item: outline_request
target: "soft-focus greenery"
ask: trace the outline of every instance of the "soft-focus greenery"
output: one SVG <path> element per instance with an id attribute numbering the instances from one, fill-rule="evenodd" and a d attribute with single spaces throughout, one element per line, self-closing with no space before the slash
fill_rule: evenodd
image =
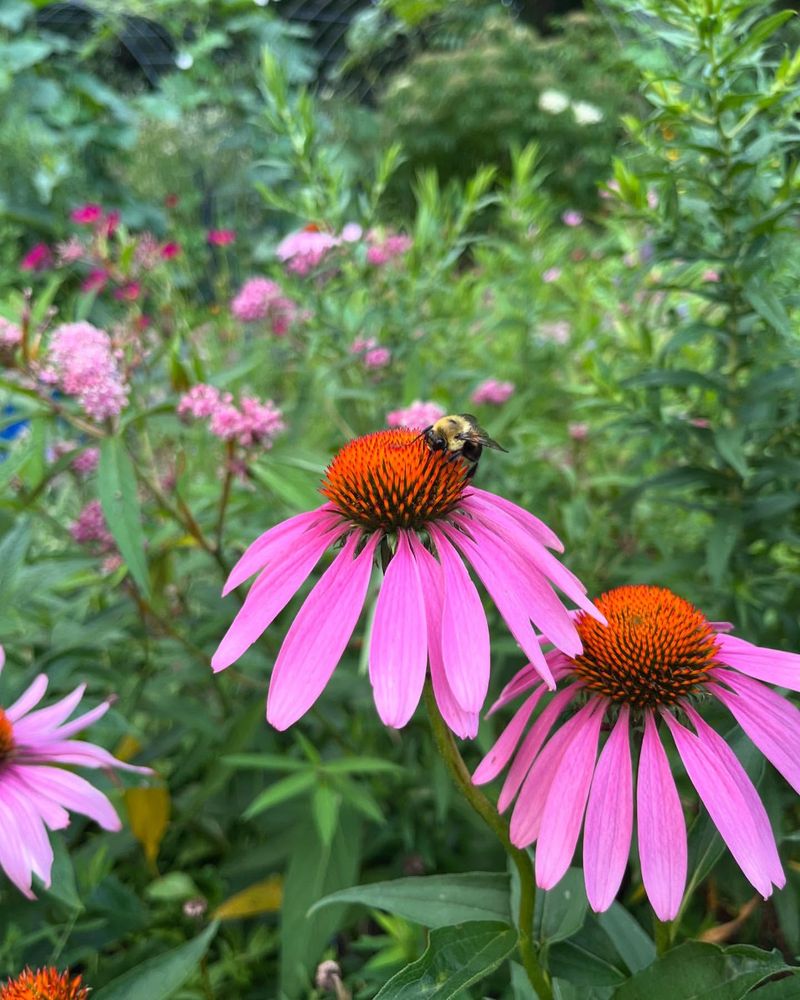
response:
<path id="1" fill-rule="evenodd" d="M 79 45 L 35 31 L 32 6 L 15 0 L 0 8 L 0 228 L 0 317 L 25 326 L 27 360 L 1 353 L 0 640 L 6 651 L 1 705 L 43 670 L 56 694 L 85 681 L 92 704 L 116 692 L 115 707 L 88 737 L 158 771 L 150 787 L 100 778 L 126 821 L 122 834 L 106 834 L 79 819 L 58 836 L 53 889 L 30 904 L 2 881 L 0 976 L 45 963 L 82 968 L 98 999 L 129 995 L 102 987 L 159 956 L 177 976 L 176 998 L 323 997 L 312 981 L 321 958 L 335 958 L 354 997 L 414 995 L 384 984 L 410 962 L 488 960 L 460 997 L 532 998 L 506 926 L 481 922 L 454 929 L 464 911 L 410 912 L 399 891 L 306 913 L 319 898 L 345 887 L 421 874 L 479 873 L 472 896 L 508 909 L 503 851 L 456 795 L 430 741 L 423 710 L 399 733 L 378 723 L 367 679 L 362 625 L 317 707 L 284 734 L 264 723 L 267 677 L 298 600 L 237 665 L 213 677 L 208 660 L 239 605 L 218 595 L 227 570 L 249 541 L 283 518 L 316 505 L 322 469 L 346 439 L 385 426 L 386 413 L 422 398 L 459 412 L 484 378 L 513 381 L 517 390 L 503 406 L 478 408 L 479 419 L 510 452 L 483 457 L 477 481 L 536 512 L 564 538 L 566 562 L 596 594 L 626 581 L 666 584 L 750 641 L 800 650 L 800 378 L 797 135 L 799 54 L 781 41 L 786 19 L 769 4 L 730 5 L 725 0 L 623 1 L 542 41 L 499 11 L 454 51 L 421 53 L 385 81 L 374 112 L 303 90 L 315 58 L 270 11 L 245 2 L 147 4 L 194 61 L 153 88 L 125 86 L 92 61 L 106 34 Z M 675 968 L 694 970 L 719 997 L 740 997 L 766 977 L 800 954 L 800 813 L 790 788 L 741 740 L 734 745 L 758 784 L 777 834 L 789 884 L 768 903 L 758 900 L 700 811 L 690 833 L 691 895 L 672 951 L 641 980 L 630 977 L 655 961 L 652 920 L 634 858 L 617 904 L 602 918 L 588 913 L 578 870 L 547 896 L 537 922 L 549 968 L 564 1000 L 674 996 Z M 131 374 L 131 400 L 118 421 L 89 422 L 70 398 L 42 393 L 30 374 L 54 324 L 82 319 L 115 334 Z M 288 426 L 271 449 L 235 450 L 175 413 L 181 394 L 199 381 L 275 400 Z M 113 279 L 102 290 L 82 291 L 90 261 L 22 273 L 17 263 L 33 244 L 87 235 L 68 213 L 90 201 L 123 211 L 120 229 L 97 249 Z M 336 248 L 311 276 L 290 275 L 273 253 L 281 235 L 310 223 L 336 233 L 347 223 L 412 238 L 410 251 L 379 267 L 367 260 L 367 238 Z M 233 318 L 229 303 L 246 277 L 271 276 L 299 309 L 286 337 Z M 119 487 L 126 496 L 110 526 L 127 563 L 74 542 L 68 529 L 85 503 Z M 495 614 L 493 626 L 493 693 L 522 665 L 519 650 Z M 573 112 L 543 113 L 538 100 L 546 88 L 598 105 L 602 123 L 578 125 Z M 351 346 L 361 337 L 391 349 L 390 365 L 370 370 Z M 476 744 L 461 747 L 470 767 L 488 749 L 505 718 L 484 721 Z M 180 255 L 144 264 L 145 233 L 181 245 Z M 90 445 L 102 448 L 100 471 L 82 478 L 70 462 Z M 210 247 L 207 230 L 236 229 L 236 243 Z M 794 996 L 792 980 L 762 988 L 764 999 Z M 113 296 L 136 280 L 136 297 Z"/>

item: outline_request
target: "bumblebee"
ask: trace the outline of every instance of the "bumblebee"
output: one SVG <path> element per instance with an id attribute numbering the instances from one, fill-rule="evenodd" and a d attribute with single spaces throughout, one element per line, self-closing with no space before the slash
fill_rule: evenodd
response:
<path id="1" fill-rule="evenodd" d="M 482 429 L 473 415 L 463 413 L 444 416 L 422 431 L 419 437 L 424 439 L 430 450 L 447 452 L 447 461 L 454 461 L 460 457 L 468 466 L 467 478 L 472 478 L 477 468 L 483 447 L 508 452 Z"/>

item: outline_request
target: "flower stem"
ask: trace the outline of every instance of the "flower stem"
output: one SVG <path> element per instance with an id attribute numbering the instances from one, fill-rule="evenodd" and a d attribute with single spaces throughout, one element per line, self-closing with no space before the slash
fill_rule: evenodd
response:
<path id="1" fill-rule="evenodd" d="M 663 922 L 654 916 L 653 920 L 654 930 L 654 939 L 656 946 L 657 955 L 661 957 L 671 948 L 672 942 L 673 927 L 671 922 Z"/>
<path id="2" fill-rule="evenodd" d="M 472 783 L 470 775 L 457 747 L 452 734 L 439 711 L 429 678 L 425 684 L 424 696 L 435 745 L 459 791 L 472 808 L 490 828 L 502 845 L 518 872 L 520 892 L 518 929 L 519 937 L 518 945 L 521 959 L 529 980 L 540 1000 L 552 1000 L 552 990 L 548 976 L 539 961 L 536 945 L 533 938 L 533 924 L 536 888 L 531 860 L 526 851 L 516 848 L 510 841 L 507 826 L 493 805 L 479 789 Z"/>

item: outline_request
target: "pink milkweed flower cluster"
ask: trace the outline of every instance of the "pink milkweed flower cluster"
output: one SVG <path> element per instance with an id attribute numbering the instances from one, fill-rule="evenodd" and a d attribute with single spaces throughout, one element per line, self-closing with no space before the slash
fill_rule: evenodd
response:
<path id="1" fill-rule="evenodd" d="M 40 271 L 50 268 L 53 262 L 53 255 L 49 246 L 45 243 L 38 243 L 27 252 L 22 259 L 19 265 L 21 270 Z"/>
<path id="2" fill-rule="evenodd" d="M 27 897 L 33 899 L 32 881 L 35 874 L 47 889 L 50 885 L 54 857 L 47 830 L 64 830 L 70 823 L 69 811 L 85 815 L 107 830 L 118 831 L 122 826 L 109 799 L 84 778 L 66 769 L 65 765 L 86 768 L 120 769 L 150 775 L 150 769 L 131 765 L 118 760 L 100 746 L 71 738 L 104 716 L 111 704 L 108 700 L 68 722 L 86 692 L 83 684 L 48 708 L 36 709 L 47 690 L 48 678 L 41 673 L 12 705 L 0 711 L 0 866 L 13 884 Z M 6 655 L 0 645 L 0 674 Z"/>
<path id="3" fill-rule="evenodd" d="M 76 263 L 84 258 L 87 253 L 87 248 L 79 238 L 74 236 L 67 240 L 60 242 L 56 246 L 56 259 L 59 266 L 66 266 Z"/>
<path id="4" fill-rule="evenodd" d="M 98 448 L 94 447 L 90 447 L 84 449 L 80 454 L 75 457 L 71 463 L 71 468 L 80 476 L 88 476 L 98 468 L 100 453 Z"/>
<path id="5" fill-rule="evenodd" d="M 236 231 L 229 229 L 220 229 L 218 230 L 210 230 L 207 234 L 207 241 L 209 245 L 216 246 L 225 246 L 233 244 L 236 239 Z"/>
<path id="6" fill-rule="evenodd" d="M 515 386 L 512 382 L 489 379 L 480 383 L 473 392 L 471 396 L 471 401 L 478 405 L 484 404 L 497 405 L 501 405 L 507 401 L 513 394 L 515 390 Z"/>
<path id="7" fill-rule="evenodd" d="M 210 432 L 224 441 L 233 442 L 243 447 L 258 445 L 268 449 L 272 447 L 274 437 L 286 428 L 282 412 L 270 399 L 263 403 L 253 396 L 243 396 L 238 406 L 234 404 L 232 394 L 206 384 L 198 384 L 182 396 L 176 409 L 179 416 L 207 420 Z"/>
<path id="8" fill-rule="evenodd" d="M 408 235 L 391 233 L 387 234 L 371 231 L 367 236 L 368 247 L 366 257 L 368 263 L 374 266 L 383 266 L 408 252 L 414 243 Z"/>
<path id="9" fill-rule="evenodd" d="M 568 210 L 562 214 L 561 219 L 564 224 L 569 227 L 578 227 L 584 222 L 584 217 L 581 212 L 574 210 Z"/>
<path id="10" fill-rule="evenodd" d="M 96 547 L 100 552 L 107 552 L 115 549 L 115 542 L 110 532 L 99 500 L 95 499 L 88 502 L 80 512 L 77 519 L 70 526 L 69 530 L 73 539 L 80 544 Z"/>
<path id="11" fill-rule="evenodd" d="M 311 225 L 303 229 L 289 234 L 276 247 L 276 257 L 285 264 L 288 271 L 299 276 L 306 276 L 321 263 L 330 250 L 342 244 L 342 238 L 330 233 L 319 230 L 316 226 Z"/>
<path id="12" fill-rule="evenodd" d="M 347 442 L 330 463 L 321 490 L 327 501 L 319 508 L 283 521 L 254 541 L 235 565 L 225 585 L 224 594 L 258 573 L 243 605 L 211 660 L 216 672 L 235 662 L 275 619 L 301 587 L 325 552 L 339 543 L 338 553 L 311 591 L 290 626 L 274 664 L 267 703 L 267 720 L 281 731 L 299 719 L 318 699 L 344 652 L 363 609 L 378 553 L 388 562 L 376 600 L 369 643 L 369 674 L 378 714 L 385 724 L 399 729 L 409 721 L 419 701 L 429 669 L 435 698 L 448 725 L 460 736 L 474 736 L 489 683 L 490 645 L 488 624 L 480 596 L 466 566 L 472 566 L 514 635 L 549 687 L 555 682 L 534 627 L 549 635 L 556 632 L 558 646 L 568 655 L 579 655 L 582 647 L 572 618 L 552 589 L 556 586 L 581 608 L 602 618 L 585 595 L 585 588 L 548 550 L 563 550 L 560 541 L 543 522 L 508 500 L 472 486 L 467 465 L 430 449 L 415 429 L 403 428 L 381 431 Z"/>
<path id="13" fill-rule="evenodd" d="M 78 322 L 59 326 L 52 335 L 44 366 L 40 373 L 40 380 L 56 385 L 65 393 L 76 397 L 87 415 L 99 421 L 118 415 L 127 403 L 128 389 L 119 367 L 117 355 L 108 334 L 87 322 Z"/>
<path id="14" fill-rule="evenodd" d="M 255 277 L 247 280 L 232 301 L 230 306 L 232 314 L 241 321 L 248 323 L 269 320 L 273 334 L 277 336 L 285 336 L 298 315 L 298 308 L 295 302 L 284 295 L 280 286 L 275 282 L 263 277 Z"/>
<path id="15" fill-rule="evenodd" d="M 11 357 L 22 342 L 22 330 L 18 325 L 0 316 L 0 359 L 4 355 Z"/>
<path id="16" fill-rule="evenodd" d="M 764 898 L 786 883 L 768 817 L 755 787 L 726 741 L 703 719 L 698 708 L 711 697 L 726 708 L 756 746 L 796 791 L 800 792 L 800 710 L 766 684 L 800 691 L 800 655 L 752 645 L 729 634 L 732 625 L 708 621 L 696 607 L 663 587 L 624 586 L 604 594 L 596 603 L 607 619 L 605 626 L 581 613 L 575 618 L 583 649 L 578 657 L 554 650 L 545 655 L 554 677 L 565 685 L 550 699 L 533 666 L 525 667 L 505 688 L 492 711 L 523 695 L 525 700 L 472 777 L 477 785 L 490 780 L 511 763 L 497 805 L 502 813 L 516 799 L 510 822 L 510 840 L 521 848 L 536 842 L 536 883 L 550 890 L 566 872 L 583 826 L 583 869 L 589 903 L 598 913 L 610 907 L 619 889 L 629 857 L 635 813 L 643 885 L 659 920 L 672 920 L 679 912 L 687 878 L 687 836 L 682 807 L 662 738 L 669 734 L 692 784 L 744 875 Z M 631 742 L 638 747 L 638 771 L 633 773 Z M 602 730 L 610 731 L 598 755 Z"/>
<path id="17" fill-rule="evenodd" d="M 360 355 L 365 366 L 369 369 L 380 369 L 390 364 L 392 355 L 390 349 L 379 345 L 375 338 L 357 338 L 350 347 L 351 354 Z"/>
<path id="18" fill-rule="evenodd" d="M 415 400 L 407 407 L 388 412 L 386 416 L 386 422 L 389 427 L 404 427 L 422 429 L 428 428 L 446 414 L 446 410 L 435 402 Z"/>

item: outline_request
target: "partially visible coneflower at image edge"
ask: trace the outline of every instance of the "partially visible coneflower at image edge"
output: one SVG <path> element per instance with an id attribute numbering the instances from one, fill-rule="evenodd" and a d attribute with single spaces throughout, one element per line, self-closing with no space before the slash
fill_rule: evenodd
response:
<path id="1" fill-rule="evenodd" d="M 33 971 L 27 968 L 16 978 L 8 980 L 5 985 L 0 985 L 0 1000 L 88 1000 L 90 990 L 83 985 L 81 975 L 71 976 L 69 972 L 58 972 L 55 968 L 49 967 Z"/>
<path id="2" fill-rule="evenodd" d="M 231 572 L 222 594 L 259 574 L 211 662 L 215 672 L 230 666 L 264 632 L 300 588 L 326 550 L 338 543 L 342 546 L 295 616 L 274 663 L 267 702 L 267 720 L 281 731 L 297 721 L 318 699 L 342 656 L 364 607 L 378 557 L 386 568 L 375 605 L 369 644 L 369 673 L 378 714 L 385 724 L 399 729 L 409 721 L 419 701 L 429 665 L 437 705 L 450 728 L 460 737 L 474 737 L 489 684 L 490 662 L 489 628 L 480 596 L 467 568 L 468 563 L 482 582 L 521 648 L 550 688 L 555 682 L 541 648 L 538 629 L 569 657 L 581 654 L 581 641 L 572 618 L 552 589 L 554 585 L 589 616 L 603 618 L 586 596 L 585 587 L 548 550 L 564 551 L 561 542 L 549 527 L 533 515 L 504 498 L 470 485 L 467 464 L 432 450 L 415 429 L 401 428 L 379 431 L 350 441 L 333 458 L 321 488 L 326 504 L 277 524 L 250 545 Z"/>
<path id="3" fill-rule="evenodd" d="M 523 694 L 528 696 L 472 776 L 476 785 L 490 781 L 511 763 L 497 803 L 501 813 L 516 799 L 510 822 L 511 843 L 522 848 L 535 843 L 536 884 L 551 890 L 567 871 L 583 828 L 583 869 L 589 903 L 597 913 L 608 909 L 620 888 L 631 849 L 635 800 L 639 859 L 644 889 L 659 920 L 673 920 L 680 910 L 687 878 L 687 835 L 683 811 L 663 739 L 668 730 L 685 771 L 737 864 L 764 899 L 786 883 L 774 836 L 760 796 L 729 744 L 701 717 L 700 710 L 714 699 L 726 707 L 753 743 L 796 791 L 800 792 L 800 710 L 764 683 L 800 691 L 800 654 L 760 647 L 729 634 L 732 625 L 708 621 L 699 609 L 664 587 L 638 585 L 618 587 L 599 598 L 596 605 L 608 619 L 606 627 L 581 612 L 575 618 L 584 649 L 578 657 L 553 650 L 545 656 L 561 688 L 551 699 L 534 668 L 525 666 L 503 690 L 491 713 Z M 634 778 L 631 741 L 638 751 L 638 769 Z M 543 707 L 525 734 L 526 726 L 543 703 Z M 602 731 L 609 731 L 598 757 Z"/>

